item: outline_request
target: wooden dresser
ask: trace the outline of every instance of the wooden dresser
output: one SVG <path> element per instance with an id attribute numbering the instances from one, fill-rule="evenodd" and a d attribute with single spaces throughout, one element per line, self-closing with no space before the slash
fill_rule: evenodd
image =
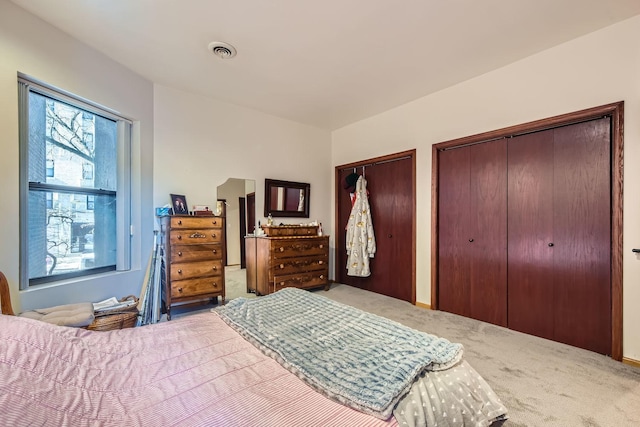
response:
<path id="1" fill-rule="evenodd" d="M 247 291 L 254 291 L 258 295 L 266 295 L 286 287 L 294 287 L 306 289 L 320 287 L 329 288 L 328 274 L 329 236 L 317 236 L 317 230 L 314 235 L 309 235 L 309 230 L 299 230 L 307 235 L 300 236 L 288 235 L 268 236 L 248 236 L 246 240 L 247 262 Z M 291 227 L 287 227 L 286 233 L 291 234 Z M 274 231 L 264 227 L 267 232 Z"/>
<path id="2" fill-rule="evenodd" d="M 166 312 L 168 321 L 171 317 L 171 307 L 176 304 L 210 298 L 216 300 L 220 296 L 224 303 L 225 297 L 224 252 L 226 248 L 224 238 L 224 217 L 212 216 L 167 216 L 161 218 L 161 233 L 163 237 L 165 263 L 165 285 L 162 291 L 163 307 Z"/>

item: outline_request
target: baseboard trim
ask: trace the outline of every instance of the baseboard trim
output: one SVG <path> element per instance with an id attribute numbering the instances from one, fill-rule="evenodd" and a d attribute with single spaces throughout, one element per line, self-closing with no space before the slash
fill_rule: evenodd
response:
<path id="1" fill-rule="evenodd" d="M 640 368 L 640 360 L 637 360 L 629 358 L 623 357 L 623 358 L 622 362 L 626 364 Z"/>
<path id="2" fill-rule="evenodd" d="M 431 308 L 430 304 L 420 303 L 422 302 L 417 302 L 414 304 L 418 307 L 424 308 L 427 309 L 431 309 Z"/>

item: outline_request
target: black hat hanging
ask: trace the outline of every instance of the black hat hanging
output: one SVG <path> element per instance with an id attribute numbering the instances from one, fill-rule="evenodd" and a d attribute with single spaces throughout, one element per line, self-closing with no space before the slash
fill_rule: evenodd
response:
<path id="1" fill-rule="evenodd" d="M 348 192 L 354 192 L 356 184 L 359 178 L 358 174 L 354 172 L 351 172 L 345 179 L 344 188 L 348 190 L 350 191 Z"/>

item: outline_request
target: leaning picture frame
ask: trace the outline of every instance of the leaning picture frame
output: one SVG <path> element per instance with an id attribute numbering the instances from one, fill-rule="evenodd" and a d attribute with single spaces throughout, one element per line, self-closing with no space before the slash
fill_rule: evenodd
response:
<path id="1" fill-rule="evenodd" d="M 183 195 L 174 194 L 170 194 L 172 210 L 174 215 L 188 215 L 189 213 L 188 206 L 186 201 L 186 197 Z"/>

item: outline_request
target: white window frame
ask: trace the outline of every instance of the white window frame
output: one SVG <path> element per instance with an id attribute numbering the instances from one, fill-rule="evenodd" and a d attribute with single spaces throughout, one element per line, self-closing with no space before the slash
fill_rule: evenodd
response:
<path id="1" fill-rule="evenodd" d="M 117 122 L 117 174 L 116 197 L 116 218 L 117 252 L 115 269 L 110 271 L 127 271 L 131 269 L 131 242 L 132 238 L 131 227 L 131 175 L 132 121 L 110 109 L 67 92 L 20 73 L 18 73 L 19 123 L 20 169 L 20 289 L 25 290 L 44 282 L 48 284 L 65 281 L 69 278 L 57 278 L 53 275 L 50 280 L 39 280 L 37 284 L 30 284 L 28 262 L 28 223 L 29 213 L 28 209 L 29 187 L 29 92 L 35 92 Z M 86 278 L 96 274 L 103 274 L 103 271 L 94 272 L 88 271 L 77 276 L 81 278 Z"/>

